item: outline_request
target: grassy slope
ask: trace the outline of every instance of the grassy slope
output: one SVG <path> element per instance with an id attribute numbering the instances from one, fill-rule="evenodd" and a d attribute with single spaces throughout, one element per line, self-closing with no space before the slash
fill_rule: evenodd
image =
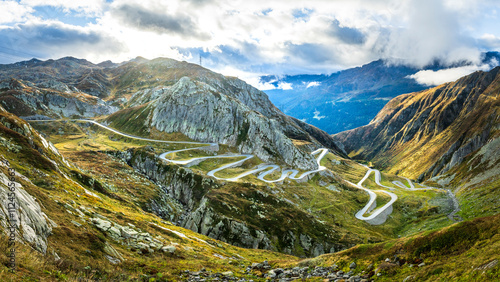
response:
<path id="1" fill-rule="evenodd" d="M 382 234 L 386 234 L 390 237 L 407 236 L 423 230 L 428 230 L 447 226 L 453 223 L 446 216 L 451 210 L 445 193 L 438 191 L 411 191 L 399 188 L 391 182 L 397 180 L 408 186 L 406 179 L 390 174 L 382 172 L 381 179 L 381 184 L 390 187 L 394 187 L 396 190 L 391 190 L 378 186 L 375 182 L 373 173 L 367 178 L 363 184 L 364 187 L 375 190 L 384 190 L 394 193 L 398 196 L 398 200 L 393 204 L 393 212 L 389 217 L 388 221 L 380 226 L 373 227 L 371 228 L 377 230 Z M 330 153 L 325 158 L 322 164 L 332 171 L 338 174 L 344 179 L 356 184 L 361 180 L 366 173 L 367 168 L 351 160 L 340 157 Z M 377 207 L 380 207 L 390 200 L 386 194 L 378 194 L 377 203 Z M 417 183 L 415 187 L 420 187 Z"/>
<path id="2" fill-rule="evenodd" d="M 49 280 L 79 277 L 109 279 L 120 279 L 154 277 L 176 277 L 181 269 L 199 270 L 203 267 L 217 271 L 231 270 L 239 276 L 244 265 L 268 259 L 275 265 L 288 265 L 298 263 L 296 258 L 272 252 L 240 249 L 220 242 L 206 245 L 194 240 L 187 240 L 152 226 L 147 222 L 154 222 L 190 236 L 213 242 L 210 238 L 174 226 L 143 210 L 137 199 L 151 197 L 154 193 L 155 186 L 126 168 L 124 164 L 96 150 L 119 149 L 146 145 L 126 138 L 122 140 L 111 140 L 96 129 L 67 125 L 66 129 L 76 135 L 82 134 L 82 130 L 91 136 L 88 147 L 80 146 L 82 140 L 68 142 L 57 134 L 51 135 L 67 157 L 77 163 L 83 173 L 88 173 L 104 184 L 110 184 L 120 188 L 103 193 L 93 190 L 102 200 L 87 195 L 79 188 L 50 169 L 45 169 L 46 176 L 40 176 L 33 181 L 40 186 L 23 183 L 25 189 L 42 203 L 44 212 L 59 224 L 49 239 L 49 252 L 45 258 L 20 245 L 18 255 L 19 267 L 16 280 L 27 277 Z M 430 204 L 425 195 L 401 201 L 401 206 L 395 206 L 395 211 L 386 225 L 374 227 L 352 219 L 353 215 L 367 201 L 367 196 L 337 180 L 329 178 L 327 189 L 322 182 L 326 179 L 317 175 L 306 183 L 286 182 L 282 185 L 261 186 L 256 190 L 254 185 L 229 185 L 210 194 L 215 206 L 227 210 L 228 205 L 240 207 L 245 211 L 241 217 L 249 222 L 258 220 L 258 210 L 264 217 L 263 221 L 274 227 L 283 225 L 283 219 L 292 219 L 291 224 L 308 220 L 308 213 L 316 218 L 336 225 L 338 233 L 344 240 L 352 240 L 354 232 L 364 242 L 375 242 L 397 236 L 396 226 L 411 226 L 416 220 L 407 218 L 407 223 L 400 223 L 406 217 L 398 214 L 398 210 L 403 210 L 405 204 L 414 203 L 416 208 L 423 208 L 423 214 L 414 214 L 419 222 L 426 218 L 425 207 Z M 423 268 L 398 268 L 393 276 L 380 276 L 380 280 L 406 277 L 411 274 L 426 279 L 430 271 L 434 277 L 456 277 L 455 265 L 462 268 L 464 277 L 482 277 L 494 275 L 491 269 L 482 273 L 462 267 L 472 256 L 474 265 L 481 265 L 494 256 L 491 252 L 498 244 L 498 234 L 488 238 L 496 217 L 476 228 L 467 223 L 460 223 L 458 231 L 449 234 L 463 234 L 464 228 L 475 231 L 474 236 L 463 239 L 463 243 L 454 249 L 466 248 L 467 252 L 454 251 L 439 257 L 436 252 L 449 247 L 449 236 L 442 240 L 440 235 L 449 231 L 433 233 L 421 239 L 416 235 L 413 240 L 405 238 L 374 245 L 362 245 L 332 256 L 327 255 L 314 259 L 314 263 L 330 265 L 334 261 L 345 267 L 350 260 L 356 260 L 362 268 L 372 262 L 378 265 L 385 256 L 390 257 L 405 244 L 408 254 L 412 254 L 417 250 L 424 250 L 424 261 L 429 265 Z M 64 204 L 74 207 L 84 206 L 121 224 L 131 223 L 152 234 L 162 236 L 171 242 L 178 243 L 182 246 L 174 256 L 156 253 L 149 255 L 139 255 L 115 244 L 101 232 L 75 215 L 69 214 Z M 355 182 L 363 176 L 366 169 L 349 161 L 330 154 L 326 164 L 343 176 L 350 177 Z M 13 165 L 20 172 L 33 178 L 32 164 L 41 162 L 32 151 L 14 154 L 2 148 L 2 155 L 14 160 Z M 103 256 L 102 245 L 106 241 L 112 244 L 128 260 L 118 266 L 111 265 Z M 285 198 L 296 203 L 306 212 L 300 215 L 289 209 L 286 204 L 280 209 L 272 208 L 284 204 Z M 22 137 L 4 129 L 2 135 L 13 138 L 20 145 L 23 141 Z M 52 249 L 64 260 L 56 263 L 53 259 Z M 14 278 L 3 269 L 0 278 L 7 279 Z M 383 183 L 398 178 L 383 174 Z M 231 260 L 218 259 L 214 254 L 236 258 Z M 83 227 L 77 228 L 70 220 L 81 222 Z M 340 165 L 331 165 L 333 159 L 340 160 Z M 300 264 L 311 264 L 310 259 Z M 257 209 L 251 207 L 259 202 Z M 241 255 L 245 259 L 238 258 L 236 254 Z M 81 184 L 88 189 L 93 188 Z"/>
<path id="3" fill-rule="evenodd" d="M 325 222 L 339 234 L 342 242 L 351 245 L 357 242 L 375 242 L 409 233 L 400 225 L 407 226 L 433 217 L 442 219 L 445 215 L 436 211 L 425 213 L 431 206 L 427 202 L 436 195 L 429 196 L 424 194 L 407 193 L 407 197 L 402 201 L 395 204 L 396 209 L 388 223 L 382 226 L 374 227 L 353 218 L 356 211 L 362 208 L 368 200 L 368 196 L 363 192 L 346 185 L 341 178 L 349 179 L 353 182 L 358 182 L 364 175 L 366 169 L 356 163 L 329 153 L 322 163 L 331 169 L 334 173 L 334 178 L 317 175 L 306 183 L 298 183 L 294 181 L 287 180 L 282 184 L 270 184 L 266 186 L 254 176 L 249 176 L 239 182 L 249 182 L 255 185 L 251 190 L 256 189 L 263 193 L 272 194 L 278 201 L 283 201 L 294 204 L 296 209 L 305 215 L 312 216 L 317 220 Z M 171 150 L 180 145 L 150 143 L 117 136 L 93 126 L 88 127 L 80 123 L 80 131 L 73 129 L 74 134 L 84 131 L 87 135 L 81 139 L 73 139 L 68 136 L 55 134 L 55 128 L 50 128 L 46 124 L 43 130 L 53 134 L 51 138 L 59 149 L 76 161 L 81 162 L 81 154 L 90 154 L 85 150 L 121 150 L 138 146 L 153 145 L 156 154 L 166 150 Z M 257 210 L 251 212 L 244 206 L 251 206 L 257 201 L 254 197 L 240 196 L 251 193 L 243 184 L 226 186 L 227 189 L 211 191 L 214 206 L 227 214 L 227 205 L 232 206 L 241 211 L 229 214 L 236 219 L 244 221 L 256 226 L 262 225 L 262 222 L 253 222 L 255 218 L 243 216 L 247 213 L 254 214 Z M 202 174 L 232 160 L 228 159 L 218 159 L 208 160 L 189 168 L 198 173 Z M 282 220 L 288 218 L 287 214 L 280 213 L 279 204 L 259 208 L 262 215 Z M 260 163 L 257 158 L 247 162 L 240 167 L 219 172 L 218 176 L 233 176 Z M 203 152 L 195 150 L 185 152 L 176 157 L 181 159 L 208 155 Z M 79 166 L 99 166 L 99 161 L 94 163 L 89 162 Z M 91 175 L 97 179 L 102 179 L 99 172 Z M 340 165 L 333 164 L 333 159 L 339 159 Z M 371 180 L 367 180 L 374 188 L 379 189 Z M 384 201 L 378 200 L 379 206 L 383 205 L 388 199 Z M 414 232 L 427 226 L 410 231 Z M 302 226 L 307 229 L 309 224 Z M 76 154 L 71 151 L 81 152 Z M 107 163 L 107 159 L 102 162 Z M 399 195 L 403 195 L 404 190 Z"/>
<path id="4" fill-rule="evenodd" d="M 296 259 L 281 254 L 265 251 L 240 249 L 172 225 L 149 213 L 145 212 L 135 200 L 147 200 L 155 190 L 155 185 L 131 171 L 123 171 L 124 165 L 98 152 L 85 150 L 76 150 L 72 153 L 65 153 L 83 169 L 68 168 L 54 155 L 49 152 L 45 156 L 28 144 L 26 137 L 0 124 L 0 135 L 18 145 L 22 145 L 22 150 L 14 152 L 3 146 L 0 147 L 1 155 L 10 161 L 15 170 L 31 179 L 33 183 L 20 180 L 25 190 L 36 198 L 49 218 L 55 221 L 59 227 L 53 228 L 53 234 L 49 237 L 48 252 L 44 257 L 21 244 L 17 245 L 17 256 L 18 270 L 15 275 L 9 274 L 6 265 L 6 244 L 2 244 L 0 277 L 2 281 L 14 280 L 39 279 L 45 281 L 73 279 L 80 277 L 87 279 L 122 280 L 133 278 L 163 277 L 170 278 L 177 276 L 181 269 L 198 270 L 205 267 L 218 271 L 233 270 L 238 276 L 241 271 L 240 265 L 267 259 L 273 261 Z M 154 236 L 160 235 L 168 242 L 179 244 L 178 251 L 173 255 L 168 255 L 157 252 L 147 255 L 140 255 L 124 248 L 89 223 L 89 218 L 97 213 L 123 225 L 130 223 Z M 78 183 L 78 178 L 68 179 L 62 175 L 84 174 L 88 170 L 93 175 L 100 175 L 100 181 L 116 184 L 116 190 L 105 189 L 102 193 L 84 182 Z M 106 242 L 110 244 L 124 256 L 126 261 L 118 266 L 112 265 L 104 258 L 103 247 Z M 206 244 L 192 239 L 188 240 L 153 226 L 149 222 L 183 233 L 189 237 L 202 239 L 214 243 Z M 5 121 L 23 126 L 24 122 L 11 115 L 1 113 Z M 55 159 L 62 171 L 57 173 L 48 159 Z M 77 216 L 76 209 L 90 211 L 84 218 Z M 84 188 L 97 194 L 99 198 L 86 194 Z M 231 260 L 217 258 L 215 254 L 235 258 Z M 61 260 L 55 261 L 53 252 L 57 253 Z M 36 137 L 34 145 L 41 146 Z M 82 227 L 77 227 L 72 221 L 80 223 Z M 2 235 L 1 240 L 7 240 Z"/>
<path id="5" fill-rule="evenodd" d="M 368 273 L 374 270 L 383 274 L 379 276 L 372 276 L 377 281 L 403 281 L 406 277 L 411 277 L 410 281 L 498 281 L 500 277 L 500 263 L 488 269 L 486 265 L 492 261 L 500 259 L 498 252 L 500 245 L 499 225 L 500 215 L 496 215 L 458 223 L 444 229 L 419 233 L 413 236 L 389 241 L 377 244 L 360 245 L 345 251 L 334 254 L 329 254 L 300 262 L 299 265 L 318 265 L 329 266 L 335 263 L 348 272 L 350 262 L 355 261 L 360 269 Z M 393 261 L 395 255 L 404 263 L 401 267 L 391 262 L 385 262 L 386 257 Z M 424 266 L 418 267 L 423 261 Z M 369 268 L 370 263 L 373 267 Z"/>
<path id="6" fill-rule="evenodd" d="M 500 213 L 500 159 L 497 144 L 500 144 L 500 130 L 492 134 L 492 141 L 484 147 L 477 150 L 465 158 L 461 164 L 456 166 L 444 175 L 436 179 L 449 179 L 449 184 L 441 183 L 446 187 L 453 188 L 459 200 L 460 206 L 460 210 L 458 214 L 463 218 L 470 219 L 482 216 L 494 215 Z"/>

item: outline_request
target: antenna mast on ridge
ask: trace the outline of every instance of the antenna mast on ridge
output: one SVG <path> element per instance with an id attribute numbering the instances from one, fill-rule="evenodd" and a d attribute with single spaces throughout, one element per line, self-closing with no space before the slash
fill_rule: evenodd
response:
<path id="1" fill-rule="evenodd" d="M 202 66 L 202 58 L 200 53 L 199 56 L 199 65 Z"/>

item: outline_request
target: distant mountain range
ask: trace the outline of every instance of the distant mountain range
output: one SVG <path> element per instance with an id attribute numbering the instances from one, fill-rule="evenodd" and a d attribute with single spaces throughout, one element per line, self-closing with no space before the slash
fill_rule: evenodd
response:
<path id="1" fill-rule="evenodd" d="M 430 70 L 434 71 L 451 68 L 472 65 L 471 62 L 464 61 L 451 65 L 447 65 L 436 62 L 421 69 L 410 66 L 399 65 L 383 60 L 378 60 L 368 64 L 327 75 L 295 75 L 279 77 L 273 75 L 261 77 L 261 82 L 273 84 L 277 88 L 265 91 L 273 103 L 286 114 L 311 124 L 331 134 L 351 129 L 368 124 L 390 99 L 402 94 L 424 90 L 432 86 L 418 83 L 415 79 L 408 77 L 422 70 Z M 500 60 L 500 53 L 496 52 L 482 53 L 482 65 L 489 65 L 491 69 L 496 66 Z"/>

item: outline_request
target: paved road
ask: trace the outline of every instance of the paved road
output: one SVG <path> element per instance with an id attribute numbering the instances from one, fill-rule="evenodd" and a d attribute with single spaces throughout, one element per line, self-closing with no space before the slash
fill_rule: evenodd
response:
<path id="1" fill-rule="evenodd" d="M 273 172 L 281 168 L 277 165 L 273 164 L 261 165 L 247 171 L 231 178 L 225 178 L 216 176 L 215 173 L 231 167 L 235 167 L 254 157 L 252 154 L 230 154 L 202 157 L 197 157 L 186 160 L 174 160 L 166 158 L 168 155 L 183 151 L 205 149 L 211 148 L 217 150 L 218 150 L 218 143 L 206 143 L 183 141 L 173 141 L 159 140 L 140 137 L 124 133 L 116 130 L 93 120 L 81 119 L 72 119 L 67 121 L 89 122 L 110 131 L 118 135 L 134 139 L 160 143 L 183 144 L 193 144 L 201 146 L 165 152 L 159 155 L 159 158 L 167 162 L 176 164 L 185 165 L 196 163 L 209 159 L 232 158 L 242 157 L 242 159 L 219 167 L 208 172 L 207 175 L 215 178 L 219 180 L 232 181 L 236 181 L 243 177 L 256 173 L 261 172 L 257 178 L 267 183 L 280 182 L 287 178 L 295 180 L 300 180 L 312 174 L 326 169 L 326 167 L 320 165 L 321 159 L 328 153 L 328 149 L 324 148 L 321 148 L 311 153 L 313 155 L 319 154 L 316 160 L 318 167 L 317 169 L 304 172 L 298 177 L 299 171 L 294 169 L 283 170 L 280 177 L 275 180 L 270 180 L 263 178 Z M 51 121 L 61 121 L 59 120 L 31 120 L 36 122 Z"/>
<path id="2" fill-rule="evenodd" d="M 380 171 L 373 169 L 369 168 L 367 172 L 363 178 L 356 184 L 349 182 L 352 185 L 367 192 L 369 194 L 370 198 L 367 204 L 359 211 L 355 215 L 356 218 L 363 220 L 373 225 L 379 225 L 385 223 L 389 214 L 391 214 L 393 209 L 392 205 L 398 198 L 396 194 L 383 190 L 371 190 L 366 188 L 362 186 L 363 183 L 373 171 L 375 175 L 375 180 L 376 184 L 382 187 L 393 190 L 395 189 L 391 187 L 385 186 L 380 183 L 381 177 Z M 375 192 L 384 193 L 390 196 L 391 200 L 383 206 L 379 208 L 366 217 L 364 213 L 371 212 L 376 206 L 376 200 L 377 196 Z"/>
<path id="3" fill-rule="evenodd" d="M 316 159 L 317 169 L 304 172 L 298 177 L 299 171 L 294 169 L 283 170 L 279 178 L 274 180 L 264 178 L 268 175 L 280 169 L 280 166 L 273 164 L 267 164 L 261 165 L 230 178 L 219 177 L 214 174 L 228 168 L 238 166 L 255 156 L 248 154 L 230 154 L 202 157 L 197 157 L 186 160 L 178 160 L 168 159 L 167 156 L 178 152 L 192 150 L 209 149 L 218 150 L 218 143 L 205 143 L 185 141 L 174 141 L 160 140 L 145 138 L 123 133 L 93 120 L 79 119 L 73 119 L 68 121 L 88 122 L 110 131 L 118 135 L 134 139 L 160 143 L 183 144 L 189 144 L 200 145 L 196 147 L 175 150 L 162 153 L 158 157 L 167 162 L 182 165 L 191 165 L 208 159 L 233 158 L 242 158 L 239 160 L 226 164 L 208 172 L 207 175 L 220 180 L 231 181 L 236 181 L 251 174 L 260 173 L 257 178 L 264 182 L 271 183 L 283 181 L 287 178 L 295 180 L 300 180 L 305 178 L 310 175 L 327 169 L 319 163 L 328 152 L 328 149 L 324 148 L 317 149 L 310 154 L 314 155 L 318 155 Z M 387 186 L 381 184 L 381 175 L 380 171 L 365 166 L 368 170 L 362 179 L 356 184 L 346 181 L 352 185 L 367 192 L 370 198 L 367 204 L 359 211 L 355 215 L 355 217 L 374 225 L 379 225 L 384 223 L 387 219 L 388 215 L 392 213 L 393 208 L 392 205 L 398 198 L 396 194 L 383 190 L 371 190 L 362 186 L 363 182 L 367 179 L 372 172 L 375 174 L 375 180 L 376 184 L 390 190 L 395 190 L 395 188 Z M 367 216 L 364 215 L 372 211 L 376 208 L 376 202 L 377 194 L 374 192 L 385 193 L 391 197 L 390 201 Z M 432 187 L 422 188 L 415 188 L 414 184 L 409 179 L 405 178 L 408 182 L 411 188 L 409 188 L 400 181 L 392 181 L 396 186 L 410 190 L 422 190 L 437 189 Z M 45 121 L 57 121 L 55 120 L 31 120 L 36 122 Z"/>
<path id="4" fill-rule="evenodd" d="M 426 190 L 438 190 L 435 188 L 430 187 L 422 188 L 416 188 L 411 180 L 405 177 L 410 186 L 410 188 L 409 188 L 400 181 L 393 181 L 392 183 L 397 186 L 402 188 L 405 189 L 413 191 Z"/>
<path id="5" fill-rule="evenodd" d="M 447 215 L 450 220 L 455 221 L 462 221 L 463 219 L 458 215 L 457 214 L 460 210 L 459 202 L 453 192 L 449 189 L 438 188 L 426 186 L 425 188 L 416 188 L 411 180 L 407 178 L 405 178 L 409 184 L 411 188 L 409 188 L 399 181 L 393 181 L 392 183 L 402 188 L 413 191 L 424 190 L 433 190 L 441 192 L 446 192 L 450 200 L 450 206 L 452 207 L 452 211 L 451 213 Z"/>

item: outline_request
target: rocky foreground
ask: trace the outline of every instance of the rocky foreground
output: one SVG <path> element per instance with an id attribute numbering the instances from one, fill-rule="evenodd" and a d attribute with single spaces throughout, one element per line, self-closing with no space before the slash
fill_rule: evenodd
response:
<path id="1" fill-rule="evenodd" d="M 259 263 L 254 263 L 246 268 L 244 274 L 249 277 L 245 278 L 235 277 L 234 273 L 230 271 L 221 273 L 208 271 L 204 268 L 199 271 L 191 271 L 187 270 L 183 271 L 179 278 L 184 281 L 251 281 L 264 279 L 268 280 L 281 282 L 310 279 L 323 279 L 323 281 L 332 281 L 363 282 L 374 281 L 374 278 L 382 276 L 392 268 L 405 266 L 410 268 L 417 267 L 422 267 L 426 264 L 420 259 L 416 260 L 411 263 L 404 260 L 395 255 L 393 259 L 386 258 L 384 262 L 375 269 L 372 263 L 364 270 L 360 269 L 355 262 L 351 262 L 349 266 L 349 272 L 344 272 L 336 263 L 329 267 L 315 266 L 298 266 L 291 268 L 274 268 L 266 261 Z M 411 281 L 414 277 L 410 275 L 403 280 L 405 281 Z"/>

